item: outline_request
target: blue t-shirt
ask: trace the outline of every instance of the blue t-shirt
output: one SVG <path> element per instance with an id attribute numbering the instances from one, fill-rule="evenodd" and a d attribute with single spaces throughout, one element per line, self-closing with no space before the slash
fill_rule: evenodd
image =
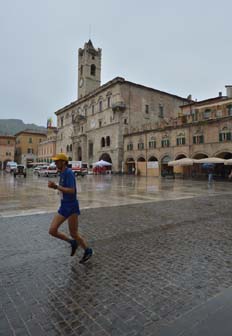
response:
<path id="1" fill-rule="evenodd" d="M 65 187 L 69 188 L 73 188 L 75 189 L 75 193 L 73 194 L 65 193 L 61 192 L 61 201 L 66 203 L 67 202 L 73 202 L 77 200 L 76 183 L 75 176 L 71 169 L 67 168 L 62 172 L 60 174 L 60 178 L 59 185 Z"/>

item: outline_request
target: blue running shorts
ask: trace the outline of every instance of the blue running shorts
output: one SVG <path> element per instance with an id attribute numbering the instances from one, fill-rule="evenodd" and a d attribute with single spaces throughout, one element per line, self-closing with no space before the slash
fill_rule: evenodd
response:
<path id="1" fill-rule="evenodd" d="M 67 218 L 74 214 L 80 215 L 79 203 L 77 199 L 75 202 L 61 202 L 61 205 L 59 209 L 58 208 L 58 213 L 64 217 Z"/>

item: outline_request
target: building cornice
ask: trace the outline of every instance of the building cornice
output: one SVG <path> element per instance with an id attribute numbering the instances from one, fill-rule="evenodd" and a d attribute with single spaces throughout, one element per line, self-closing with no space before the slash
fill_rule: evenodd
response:
<path id="1" fill-rule="evenodd" d="M 95 90 L 84 96 L 84 97 L 80 98 L 73 102 L 56 111 L 55 114 L 58 115 L 87 101 L 99 94 L 103 91 L 110 88 L 112 86 L 118 84 L 126 84 L 143 89 L 144 89 L 157 93 L 166 95 L 170 97 L 182 100 L 184 102 L 189 103 L 189 99 L 184 98 L 167 92 L 156 89 L 146 86 L 132 82 L 128 81 L 121 77 L 117 77 L 104 84 Z"/>
<path id="2" fill-rule="evenodd" d="M 34 135 L 38 135 L 47 136 L 47 133 L 39 132 L 31 130 L 24 130 L 22 131 L 21 131 L 17 133 L 14 135 L 15 137 L 20 135 L 22 134 L 29 135 L 27 134 Z"/>
<path id="3" fill-rule="evenodd" d="M 185 105 L 181 105 L 180 108 L 183 108 L 181 109 L 188 107 L 193 106 L 197 108 L 200 108 L 204 106 L 204 107 L 208 105 L 208 106 L 212 106 L 220 104 L 222 104 L 226 103 L 230 101 L 232 102 L 232 98 L 228 98 L 227 96 L 220 96 L 222 97 L 217 97 L 211 98 L 204 100 L 200 101 L 196 101 Z"/>
<path id="4" fill-rule="evenodd" d="M 188 103 L 192 100 L 185 98 L 181 97 L 177 95 L 163 91 L 150 87 L 140 84 L 128 81 L 126 81 L 124 82 L 132 86 L 134 86 L 140 88 L 141 88 L 152 91 L 153 92 L 160 93 L 158 94 L 163 94 L 169 96 L 173 98 L 176 98 L 182 100 L 187 103 Z"/>
<path id="5" fill-rule="evenodd" d="M 112 80 L 106 83 L 90 93 L 81 98 L 80 98 L 73 102 L 60 109 L 55 112 L 56 115 L 58 115 L 65 111 L 75 107 L 89 100 L 93 97 L 105 90 L 112 86 L 113 85 L 120 83 L 125 83 L 125 79 L 120 77 L 117 77 Z"/>
<path id="6" fill-rule="evenodd" d="M 12 139 L 13 140 L 17 138 L 15 136 L 7 135 L 0 135 L 0 139 Z"/>

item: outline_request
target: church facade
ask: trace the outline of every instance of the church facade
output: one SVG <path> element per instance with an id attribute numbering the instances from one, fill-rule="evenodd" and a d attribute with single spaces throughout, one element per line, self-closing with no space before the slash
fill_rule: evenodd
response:
<path id="1" fill-rule="evenodd" d="M 86 162 L 90 168 L 93 163 L 102 159 L 111 163 L 113 172 L 120 172 L 124 171 L 126 167 L 125 158 L 125 148 L 124 143 L 127 135 L 137 132 L 141 127 L 145 130 L 157 128 L 160 124 L 165 125 L 170 120 L 177 118 L 181 111 L 180 107 L 190 102 L 189 100 L 166 92 L 161 91 L 128 81 L 118 76 L 101 86 L 101 62 L 102 50 L 95 48 L 90 40 L 78 52 L 78 87 L 77 100 L 71 103 L 55 112 L 57 119 L 57 130 L 58 128 L 56 147 L 57 152 L 64 152 L 73 160 L 80 160 Z"/>

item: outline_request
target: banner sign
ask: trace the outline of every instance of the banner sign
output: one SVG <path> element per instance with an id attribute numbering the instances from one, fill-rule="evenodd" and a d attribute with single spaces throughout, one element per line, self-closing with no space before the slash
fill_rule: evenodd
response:
<path id="1" fill-rule="evenodd" d="M 147 162 L 147 166 L 148 170 L 150 168 L 158 168 L 159 167 L 158 162 L 159 161 L 149 161 L 151 162 Z"/>

